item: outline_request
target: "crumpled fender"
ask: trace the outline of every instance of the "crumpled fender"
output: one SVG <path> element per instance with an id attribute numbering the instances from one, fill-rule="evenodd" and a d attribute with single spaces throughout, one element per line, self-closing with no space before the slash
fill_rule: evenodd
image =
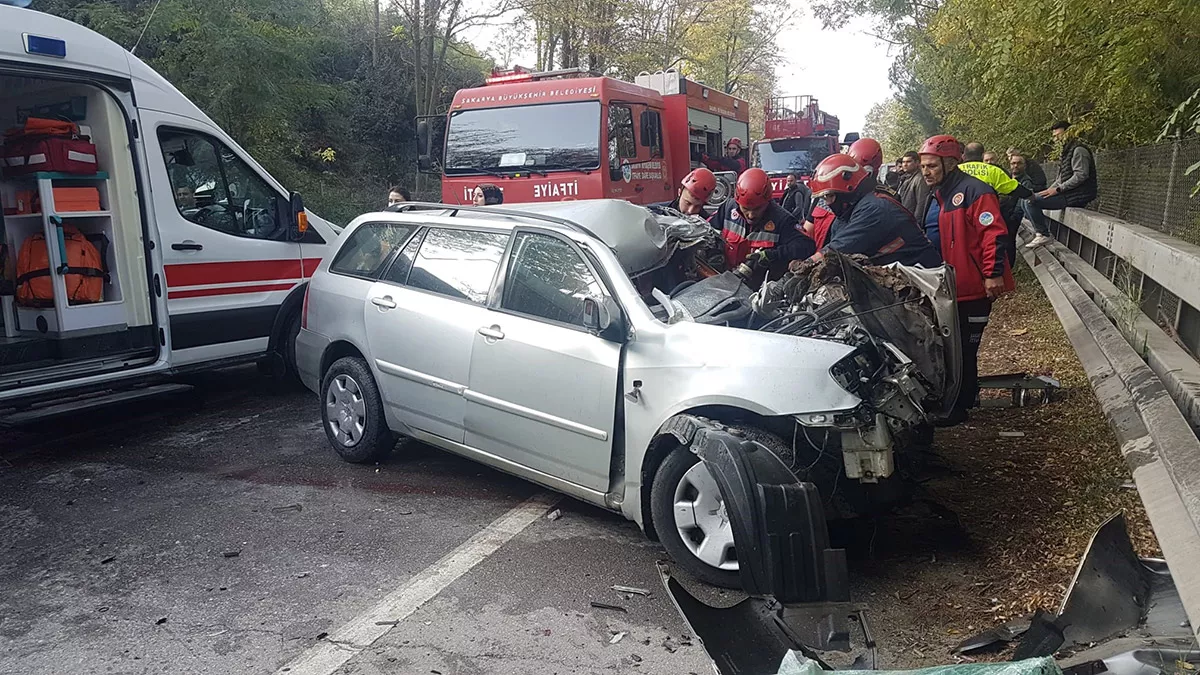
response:
<path id="1" fill-rule="evenodd" d="M 779 457 L 762 444 L 747 439 L 738 429 L 700 418 L 683 415 L 674 419 L 663 429 L 689 446 L 709 468 L 722 494 L 736 544 L 743 588 L 750 595 L 769 595 L 781 602 L 836 602 L 849 600 L 848 573 L 844 549 L 830 549 L 828 531 L 821 498 L 815 484 L 799 481 Z"/>

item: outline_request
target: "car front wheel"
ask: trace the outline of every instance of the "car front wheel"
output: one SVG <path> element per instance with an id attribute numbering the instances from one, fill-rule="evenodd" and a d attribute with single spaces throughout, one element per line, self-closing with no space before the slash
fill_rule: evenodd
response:
<path id="1" fill-rule="evenodd" d="M 733 533 L 721 492 L 707 465 L 686 447 L 678 447 L 663 461 L 654 477 L 651 489 L 651 517 L 660 542 L 678 565 L 695 578 L 714 585 L 731 588 L 740 588 L 739 569 Z"/>
<path id="2" fill-rule="evenodd" d="M 321 388 L 323 426 L 330 444 L 345 461 L 356 463 L 368 463 L 380 460 L 388 454 L 395 445 L 396 436 L 387 426 L 379 391 L 368 366 L 361 358 L 345 357 L 333 363 L 324 376 Z"/>

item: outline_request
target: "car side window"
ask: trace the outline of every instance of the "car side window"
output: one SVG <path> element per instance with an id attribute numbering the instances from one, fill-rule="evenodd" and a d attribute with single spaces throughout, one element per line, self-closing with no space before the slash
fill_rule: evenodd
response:
<path id="1" fill-rule="evenodd" d="M 377 278 L 394 250 L 405 243 L 415 228 L 411 225 L 392 223 L 365 223 L 353 231 L 344 243 L 330 264 L 330 272 L 372 279 Z"/>
<path id="2" fill-rule="evenodd" d="M 573 326 L 584 327 L 584 298 L 589 297 L 602 297 L 603 289 L 582 257 L 566 242 L 556 237 L 535 233 L 526 232 L 516 235 L 508 272 L 505 279 L 501 306 L 507 310 Z"/>
<path id="3" fill-rule="evenodd" d="M 288 219 L 280 212 L 281 196 L 229 148 L 214 138 L 198 132 L 160 127 L 158 136 L 177 209 L 184 218 L 201 226 L 231 235 L 259 239 L 287 241 Z"/>
<path id="4" fill-rule="evenodd" d="M 423 233 L 420 232 L 410 239 L 408 243 L 394 260 L 384 276 L 383 280 L 389 282 L 401 285 L 406 284 L 415 259 L 423 239 Z"/>
<path id="5" fill-rule="evenodd" d="M 491 285 L 508 242 L 509 235 L 486 232 L 444 229 L 429 229 L 419 248 L 407 281 L 408 286 L 429 291 L 481 305 L 486 304 Z"/>

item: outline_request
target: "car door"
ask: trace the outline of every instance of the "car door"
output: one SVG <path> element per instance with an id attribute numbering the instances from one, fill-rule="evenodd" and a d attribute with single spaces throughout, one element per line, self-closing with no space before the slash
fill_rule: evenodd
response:
<path id="1" fill-rule="evenodd" d="M 369 358 L 386 404 L 405 425 L 460 443 L 464 442 L 464 399 L 476 331 L 488 322 L 486 303 L 509 238 L 508 234 L 473 230 L 432 227 L 410 240 L 381 278 L 369 288 L 364 307 Z"/>
<path id="2" fill-rule="evenodd" d="M 280 307 L 290 291 L 306 277 L 299 243 L 290 240 L 288 202 L 283 193 L 210 129 L 192 119 L 150 111 L 142 118 L 147 128 L 153 129 L 159 152 L 148 151 L 155 214 L 162 247 L 173 362 L 179 364 L 265 352 Z"/>
<path id="3" fill-rule="evenodd" d="M 466 401 L 466 444 L 594 491 L 607 491 L 609 481 L 621 345 L 589 333 L 583 326 L 585 296 L 601 296 L 606 292 L 578 247 L 557 235 L 540 231 L 520 231 L 515 234 L 500 294 L 484 319 L 476 325 Z"/>

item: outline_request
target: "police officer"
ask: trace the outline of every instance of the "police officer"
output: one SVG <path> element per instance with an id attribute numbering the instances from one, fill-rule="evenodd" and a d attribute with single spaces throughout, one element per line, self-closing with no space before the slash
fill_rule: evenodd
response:
<path id="1" fill-rule="evenodd" d="M 681 182 L 679 192 L 676 200 L 657 205 L 667 207 L 688 215 L 701 215 L 703 207 L 716 187 L 716 178 L 712 171 L 703 167 L 699 167 L 690 172 Z"/>
<path id="2" fill-rule="evenodd" d="M 1011 268 L 1004 254 L 1007 231 L 995 191 L 984 182 L 961 171 L 962 146 L 952 135 L 938 135 L 927 139 L 920 151 L 922 175 L 932 192 L 918 217 L 929 225 L 925 233 L 939 244 L 944 260 L 954 267 L 957 284 L 958 315 L 963 364 L 959 394 L 952 413 L 942 424 L 949 425 L 965 422 L 978 394 L 978 352 L 994 299 L 1014 288 Z"/>
<path id="3" fill-rule="evenodd" d="M 800 230 L 797 219 L 772 199 L 772 186 L 767 174 L 760 168 L 750 168 L 738 178 L 733 199 L 726 201 L 709 222 L 715 228 L 720 231 L 725 242 L 725 256 L 729 270 L 745 261 L 753 268 L 773 267 L 781 271 L 790 260 L 809 258 L 816 250 L 813 241 Z"/>
<path id="4" fill-rule="evenodd" d="M 836 217 L 818 258 L 828 249 L 847 254 L 867 255 L 873 264 L 884 265 L 896 262 L 906 265 L 919 265 L 931 268 L 941 264 L 941 255 L 927 239 L 910 212 L 899 203 L 887 188 L 876 183 L 872 171 L 848 154 L 830 155 L 817 166 L 809 185 L 815 195 L 823 199 L 827 207 Z"/>

